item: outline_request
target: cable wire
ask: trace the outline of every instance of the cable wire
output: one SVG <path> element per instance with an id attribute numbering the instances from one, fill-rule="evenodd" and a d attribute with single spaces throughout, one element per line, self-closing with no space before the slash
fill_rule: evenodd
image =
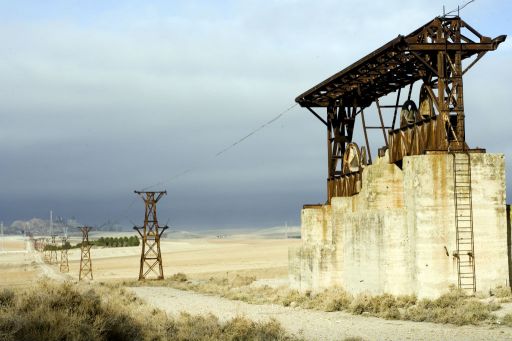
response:
<path id="1" fill-rule="evenodd" d="M 287 113 L 297 106 L 297 103 L 295 103 L 271 119 L 250 132 L 246 135 L 214 154 L 208 159 L 202 163 L 193 167 L 185 169 L 175 174 L 167 180 L 163 180 L 141 189 L 142 191 L 146 191 L 152 188 L 165 185 L 196 170 L 206 163 L 210 162 L 211 160 L 219 157 L 249 138 L 258 132 L 264 129 L 272 124 L 281 118 Z M 127 208 L 122 211 L 121 214 L 124 218 L 130 220 L 127 216 L 128 212 L 135 202 L 137 198 L 134 198 L 130 203 Z"/>
<path id="2" fill-rule="evenodd" d="M 443 14 L 443 16 L 446 16 L 451 14 L 452 13 L 457 12 L 457 15 L 459 15 L 460 10 L 461 10 L 467 6 L 468 5 L 472 3 L 477 0 L 470 0 L 460 7 L 459 6 L 455 9 L 452 10 L 448 12 Z"/>
<path id="3" fill-rule="evenodd" d="M 200 168 L 203 164 L 208 162 L 212 159 L 216 158 L 227 152 L 241 143 L 263 129 L 267 127 L 273 123 L 278 120 L 287 113 L 297 106 L 297 102 L 291 106 L 281 112 L 277 115 L 271 119 L 250 132 L 246 135 L 214 154 L 210 158 L 204 162 L 194 167 L 183 170 L 177 173 L 167 180 L 163 180 L 152 185 L 146 187 L 141 190 L 145 191 L 154 187 L 163 185 L 171 182 L 183 176 Z"/>

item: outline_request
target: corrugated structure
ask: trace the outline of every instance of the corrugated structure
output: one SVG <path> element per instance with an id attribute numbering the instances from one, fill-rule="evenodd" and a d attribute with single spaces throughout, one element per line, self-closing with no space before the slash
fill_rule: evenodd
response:
<path id="1" fill-rule="evenodd" d="M 503 154 L 486 154 L 483 149 L 472 149 L 466 144 L 463 84 L 463 76 L 486 53 L 497 49 L 507 36 L 485 37 L 459 17 L 436 17 L 407 36 L 400 35 L 380 48 L 297 97 L 296 101 L 316 116 L 327 128 L 328 160 L 327 199 L 324 205 L 305 205 L 302 214 L 302 247 L 290 251 L 290 284 L 302 290 L 314 290 L 333 285 L 339 285 L 356 292 L 368 290 L 375 293 L 416 294 L 423 296 L 436 296 L 453 284 L 471 293 L 501 285 L 509 285 L 508 259 L 510 255 L 505 204 L 505 171 Z M 367 132 L 372 128 L 382 132 L 383 146 L 372 156 Z M 358 117 L 361 121 L 365 147 L 359 147 L 353 140 L 354 126 Z M 365 113 L 372 104 L 376 105 L 378 126 L 368 126 Z M 391 104 L 380 104 L 380 98 L 395 93 L 396 97 Z M 413 87 L 420 84 L 418 101 L 412 99 Z M 318 111 L 318 107 L 326 110 L 326 119 Z M 385 110 L 391 111 L 393 115 L 386 119 Z"/>

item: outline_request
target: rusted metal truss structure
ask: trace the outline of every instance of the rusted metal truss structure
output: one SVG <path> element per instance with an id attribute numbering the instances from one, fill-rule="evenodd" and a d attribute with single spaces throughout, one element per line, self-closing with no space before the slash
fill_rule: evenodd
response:
<path id="1" fill-rule="evenodd" d="M 368 140 L 368 131 L 373 128 L 382 131 L 384 147 L 378 150 L 381 155 L 387 148 L 390 162 L 399 164 L 404 156 L 424 154 L 428 151 L 466 151 L 464 102 L 463 93 L 463 75 L 489 51 L 494 51 L 506 38 L 505 34 L 492 39 L 481 34 L 458 16 L 445 16 L 436 18 L 406 36 L 400 35 L 380 48 L 297 97 L 296 102 L 316 116 L 327 128 L 328 161 L 327 202 L 334 196 L 350 196 L 359 192 L 362 169 L 367 164 L 372 162 L 372 155 Z M 358 115 L 361 119 L 366 148 L 359 149 L 353 142 L 354 125 Z M 380 125 L 368 126 L 365 119 L 365 109 L 376 104 Z M 419 105 L 410 99 L 413 87 L 417 80 L 421 82 Z M 382 105 L 378 99 L 396 92 L 396 99 L 392 104 Z M 316 112 L 314 108 L 326 108 L 326 119 Z M 383 112 L 390 109 L 394 113 L 387 120 Z M 468 62 L 463 69 L 463 62 L 466 58 Z"/>
<path id="2" fill-rule="evenodd" d="M 81 252 L 80 266 L 79 273 L 79 280 L 89 277 L 92 281 L 93 277 L 93 273 L 91 256 L 90 251 L 92 245 L 89 242 L 89 238 L 88 236 L 89 232 L 92 228 L 87 226 L 79 227 L 82 233 Z"/>
<path id="3" fill-rule="evenodd" d="M 61 246 L 60 265 L 60 269 L 59 267 L 60 272 L 66 273 L 69 272 L 68 253 L 67 239 L 66 237 L 62 237 L 61 242 Z"/>
<path id="4" fill-rule="evenodd" d="M 141 196 L 145 204 L 145 212 L 144 225 L 140 227 L 135 226 L 134 228 L 139 234 L 142 240 L 142 246 L 140 262 L 139 280 L 144 280 L 150 273 L 154 273 L 157 277 L 157 279 L 164 279 L 162 259 L 160 245 L 160 240 L 161 236 L 168 226 L 161 227 L 158 223 L 156 206 L 158 201 L 168 193 L 165 191 L 135 191 L 135 193 Z"/>

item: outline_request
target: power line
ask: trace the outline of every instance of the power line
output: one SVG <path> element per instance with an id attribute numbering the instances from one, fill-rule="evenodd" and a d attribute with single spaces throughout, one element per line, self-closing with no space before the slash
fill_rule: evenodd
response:
<path id="1" fill-rule="evenodd" d="M 194 167 L 188 168 L 176 173 L 171 177 L 166 180 L 163 180 L 141 189 L 142 191 L 146 191 L 152 188 L 159 186 L 163 186 L 164 184 L 172 182 L 179 178 L 184 176 L 191 172 L 196 170 L 206 163 L 210 162 L 211 160 L 219 157 L 249 138 L 258 132 L 274 123 L 298 105 L 295 103 L 278 114 L 268 121 L 253 130 L 246 135 L 232 143 L 226 147 L 220 150 L 211 156 L 211 157 L 200 164 Z M 126 209 L 122 211 L 121 215 L 126 219 L 128 212 L 135 202 L 137 198 L 134 198 L 130 203 Z"/>
<path id="2" fill-rule="evenodd" d="M 215 158 L 221 155 L 234 147 L 245 140 L 259 131 L 263 129 L 279 119 L 297 105 L 297 103 L 294 104 L 282 112 L 272 119 L 265 123 L 260 126 L 248 134 L 224 149 L 215 154 Z"/>
<path id="3" fill-rule="evenodd" d="M 183 176 L 198 169 L 202 165 L 210 160 L 218 157 L 235 147 L 241 143 L 261 130 L 267 127 L 273 123 L 278 120 L 287 113 L 297 106 L 297 102 L 291 106 L 281 112 L 277 115 L 271 119 L 250 132 L 246 135 L 214 154 L 207 160 L 203 163 L 194 167 L 183 170 L 177 173 L 167 180 L 163 180 L 152 185 L 146 187 L 141 190 L 145 191 L 154 187 L 159 186 L 172 182 L 178 178 Z"/>
<path id="4" fill-rule="evenodd" d="M 444 13 L 444 5 L 443 8 L 443 16 L 446 16 L 451 14 L 452 13 L 457 12 L 457 15 L 459 15 L 460 10 L 461 10 L 467 6 L 477 0 L 471 0 L 462 5 L 463 6 L 458 6 L 457 8 L 450 11 L 446 13 Z"/>

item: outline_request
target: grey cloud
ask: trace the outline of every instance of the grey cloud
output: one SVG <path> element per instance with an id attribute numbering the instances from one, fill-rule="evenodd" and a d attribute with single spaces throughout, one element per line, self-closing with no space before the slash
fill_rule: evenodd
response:
<path id="1" fill-rule="evenodd" d="M 2 164 L 0 211 L 5 221 L 44 216 L 50 208 L 64 216 L 76 216 L 86 223 L 102 223 L 106 218 L 128 223 L 141 215 L 141 202 L 127 210 L 134 197 L 133 190 L 164 181 L 170 195 L 162 203 L 160 214 L 181 226 L 268 225 L 298 222 L 301 204 L 322 201 L 325 195 L 325 133 L 320 123 L 305 110 L 295 108 L 273 124 L 218 158 L 212 156 L 291 105 L 297 95 L 401 33 L 408 33 L 434 16 L 429 1 L 406 4 L 397 1 L 383 3 L 326 1 L 314 4 L 304 1 L 246 2 L 226 3 L 223 9 L 192 2 L 181 3 L 179 13 L 156 4 L 135 8 L 128 6 L 103 12 L 84 23 L 69 19 L 25 22 L 19 21 L 1 23 L 0 41 L 5 48 L 0 53 L 0 127 L 0 149 Z M 511 144 L 502 138 L 510 125 L 506 90 L 510 73 L 502 67 L 511 63 L 510 42 L 497 52 L 490 53 L 472 70 L 465 84 L 469 142 L 512 155 Z M 479 28 L 484 34 L 495 29 L 485 22 Z M 376 135 L 371 142 L 374 148 L 383 144 Z M 188 169 L 194 170 L 181 177 L 174 177 Z M 494 124 L 488 117 L 500 120 L 505 124 Z"/>

